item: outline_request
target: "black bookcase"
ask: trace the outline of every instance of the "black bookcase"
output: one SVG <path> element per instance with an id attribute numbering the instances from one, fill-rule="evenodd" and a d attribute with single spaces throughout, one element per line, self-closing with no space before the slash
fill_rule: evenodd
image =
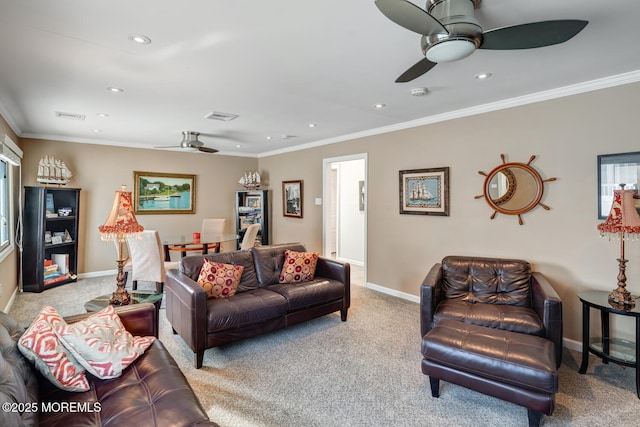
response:
<path id="1" fill-rule="evenodd" d="M 270 241 L 269 230 L 269 190 L 240 190 L 236 192 L 236 212 L 235 219 L 236 233 L 241 236 L 238 240 L 238 247 L 239 247 L 247 227 L 252 224 L 257 223 L 261 224 L 256 240 L 256 244 L 263 245 L 268 245 Z"/>
<path id="2" fill-rule="evenodd" d="M 26 186 L 25 189 L 23 221 L 24 225 L 22 265 L 22 286 L 24 291 L 31 292 L 41 292 L 46 289 L 76 281 L 78 254 L 78 239 L 79 199 L 80 189 Z"/>

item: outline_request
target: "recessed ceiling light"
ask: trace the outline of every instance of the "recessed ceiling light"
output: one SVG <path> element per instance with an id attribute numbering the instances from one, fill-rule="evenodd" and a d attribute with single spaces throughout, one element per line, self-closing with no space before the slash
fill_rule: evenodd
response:
<path id="1" fill-rule="evenodd" d="M 97 113 L 96 115 L 100 117 L 106 118 L 110 116 L 109 115 L 104 113 Z"/>
<path id="2" fill-rule="evenodd" d="M 241 144 L 237 144 L 236 147 L 236 148 L 240 148 L 243 146 Z"/>
<path id="3" fill-rule="evenodd" d="M 492 76 L 492 74 L 490 73 L 481 73 L 477 74 L 473 77 L 479 80 L 487 79 L 488 78 Z"/>
<path id="4" fill-rule="evenodd" d="M 310 128 L 313 128 L 317 126 L 316 124 L 312 123 L 308 124 L 309 129 Z"/>
<path id="5" fill-rule="evenodd" d="M 373 107 L 377 109 L 381 109 L 386 107 L 386 104 L 380 103 L 376 104 L 374 104 Z"/>
<path id="6" fill-rule="evenodd" d="M 264 137 L 268 140 L 273 139 L 271 138 L 273 137 L 269 136 Z"/>
<path id="7" fill-rule="evenodd" d="M 92 131 L 95 133 L 99 133 L 103 131 L 99 129 L 93 129 Z"/>
<path id="8" fill-rule="evenodd" d="M 297 137 L 294 135 L 283 134 L 282 136 L 281 134 L 281 139 L 291 139 Z"/>
<path id="9" fill-rule="evenodd" d="M 115 93 L 119 93 L 124 92 L 124 90 L 120 88 L 114 87 L 108 87 L 107 90 Z"/>
<path id="10" fill-rule="evenodd" d="M 411 89 L 411 95 L 414 96 L 423 96 L 427 94 L 428 93 L 428 89 L 423 87 L 419 88 L 415 88 Z"/>
<path id="11" fill-rule="evenodd" d="M 146 36 L 139 34 L 132 34 L 127 38 L 133 42 L 140 44 L 149 44 L 151 43 L 151 39 Z"/>

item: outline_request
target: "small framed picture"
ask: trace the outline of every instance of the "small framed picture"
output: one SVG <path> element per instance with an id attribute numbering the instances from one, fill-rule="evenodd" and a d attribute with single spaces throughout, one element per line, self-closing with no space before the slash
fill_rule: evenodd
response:
<path id="1" fill-rule="evenodd" d="M 44 235 L 44 239 L 45 243 L 52 243 L 52 235 L 50 231 L 45 231 Z"/>
<path id="2" fill-rule="evenodd" d="M 624 183 L 624 189 L 635 191 L 634 204 L 640 214 L 640 152 L 630 152 L 624 153 L 601 155 L 597 156 L 598 172 L 598 219 L 605 219 L 608 217 L 613 201 L 614 190 L 621 189 L 620 185 Z"/>
<path id="3" fill-rule="evenodd" d="M 400 214 L 438 215 L 443 216 L 449 216 L 449 167 L 438 168 L 405 170 L 399 171 L 399 192 Z"/>
<path id="4" fill-rule="evenodd" d="M 282 181 L 283 203 L 283 216 L 288 217 L 292 217 L 303 218 L 303 180 L 296 180 L 294 181 Z"/>
<path id="5" fill-rule="evenodd" d="M 63 237 L 58 235 L 59 236 L 54 236 L 56 235 L 52 236 L 51 241 L 52 244 L 59 244 L 63 243 Z"/>

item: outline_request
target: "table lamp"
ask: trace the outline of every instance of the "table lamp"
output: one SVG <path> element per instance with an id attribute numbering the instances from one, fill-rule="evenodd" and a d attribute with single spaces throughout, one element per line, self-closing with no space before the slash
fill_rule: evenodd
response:
<path id="1" fill-rule="evenodd" d="M 618 286 L 609 296 L 609 301 L 615 308 L 630 309 L 635 308 L 635 299 L 626 288 L 626 277 L 625 272 L 627 259 L 625 259 L 624 250 L 625 240 L 638 238 L 640 234 L 640 217 L 634 204 L 634 196 L 635 192 L 632 190 L 624 190 L 625 184 L 620 184 L 621 190 L 614 190 L 614 198 L 609 216 L 604 223 L 598 225 L 597 227 L 603 237 L 612 237 L 619 238 L 620 242 L 620 257 L 617 261 L 619 262 Z"/>
<path id="2" fill-rule="evenodd" d="M 130 303 L 130 296 L 125 287 L 123 267 L 126 259 L 123 259 L 123 245 L 126 240 L 133 238 L 139 238 L 139 234 L 145 229 L 137 221 L 132 208 L 132 193 L 127 191 L 125 185 L 123 185 L 120 191 L 116 190 L 112 208 L 110 213 L 104 224 L 98 227 L 101 235 L 101 239 L 105 241 L 116 241 L 118 250 L 117 269 L 117 289 L 113 293 L 110 299 L 110 304 L 115 305 L 126 305 Z"/>

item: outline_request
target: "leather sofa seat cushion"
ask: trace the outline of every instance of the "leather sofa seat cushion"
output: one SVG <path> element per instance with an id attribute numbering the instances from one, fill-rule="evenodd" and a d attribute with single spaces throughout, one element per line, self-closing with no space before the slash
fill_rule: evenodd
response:
<path id="1" fill-rule="evenodd" d="M 438 364 L 469 373 L 478 377 L 485 378 L 537 392 L 555 394 L 558 390 L 558 380 L 553 345 L 551 341 L 540 337 L 491 329 L 449 320 L 442 320 L 422 340 L 421 351 L 425 359 Z"/>
<path id="2" fill-rule="evenodd" d="M 531 278 L 531 267 L 528 262 L 520 260 L 497 259 L 459 256 L 449 256 L 444 258 L 442 262 L 443 278 L 443 289 L 445 298 L 452 299 L 460 299 L 472 302 L 515 305 L 527 307 L 531 306 L 530 282 Z"/>
<path id="3" fill-rule="evenodd" d="M 286 243 L 288 244 L 281 244 L 255 247 L 250 250 L 253 256 L 258 283 L 260 287 L 267 286 L 279 283 L 280 274 L 284 263 L 286 249 L 298 252 L 306 252 L 304 245 L 300 244 Z"/>
<path id="4" fill-rule="evenodd" d="M 438 324 L 445 319 L 449 319 L 470 324 L 498 329 L 532 335 L 544 336 L 544 325 L 534 310 L 530 308 L 510 305 L 472 303 L 462 300 L 444 300 L 438 306 L 434 315 L 434 325 Z"/>
<path id="5" fill-rule="evenodd" d="M 255 289 L 239 293 L 230 298 L 210 299 L 207 300 L 207 328 L 209 333 L 247 325 L 260 322 L 277 317 L 283 316 L 287 313 L 288 307 L 288 302 L 281 294 L 264 289 Z"/>
<path id="6" fill-rule="evenodd" d="M 95 403 L 100 402 L 100 411 L 82 410 L 72 413 L 65 411 L 44 411 L 40 413 L 40 426 L 95 426 L 100 425 L 131 426 L 166 425 L 196 425 L 200 423 L 210 425 L 205 417 L 197 399 L 189 387 L 183 386 L 188 383 L 177 364 L 159 340 L 155 341 L 136 362 L 127 368 L 117 380 L 100 380 L 90 377 L 91 390 L 84 393 L 70 393 L 58 389 L 47 381 L 41 382 L 41 398 L 43 402 L 52 402 L 57 405 L 64 402 L 69 402 L 74 405 L 87 405 L 91 409 Z"/>
<path id="7" fill-rule="evenodd" d="M 320 279 L 315 279 L 311 281 L 297 283 L 272 285 L 264 288 L 282 295 L 287 300 L 288 304 L 289 310 L 296 310 L 341 299 L 344 295 L 344 285 L 336 280 Z"/>
<path id="8" fill-rule="evenodd" d="M 218 263 L 237 265 L 244 267 L 236 293 L 238 293 L 253 289 L 257 289 L 257 282 L 256 273 L 251 252 L 247 251 L 234 251 L 230 252 L 214 253 L 201 256 L 189 256 L 181 258 L 179 265 L 179 271 L 188 276 L 193 280 L 197 282 L 201 270 L 205 259 Z"/>

